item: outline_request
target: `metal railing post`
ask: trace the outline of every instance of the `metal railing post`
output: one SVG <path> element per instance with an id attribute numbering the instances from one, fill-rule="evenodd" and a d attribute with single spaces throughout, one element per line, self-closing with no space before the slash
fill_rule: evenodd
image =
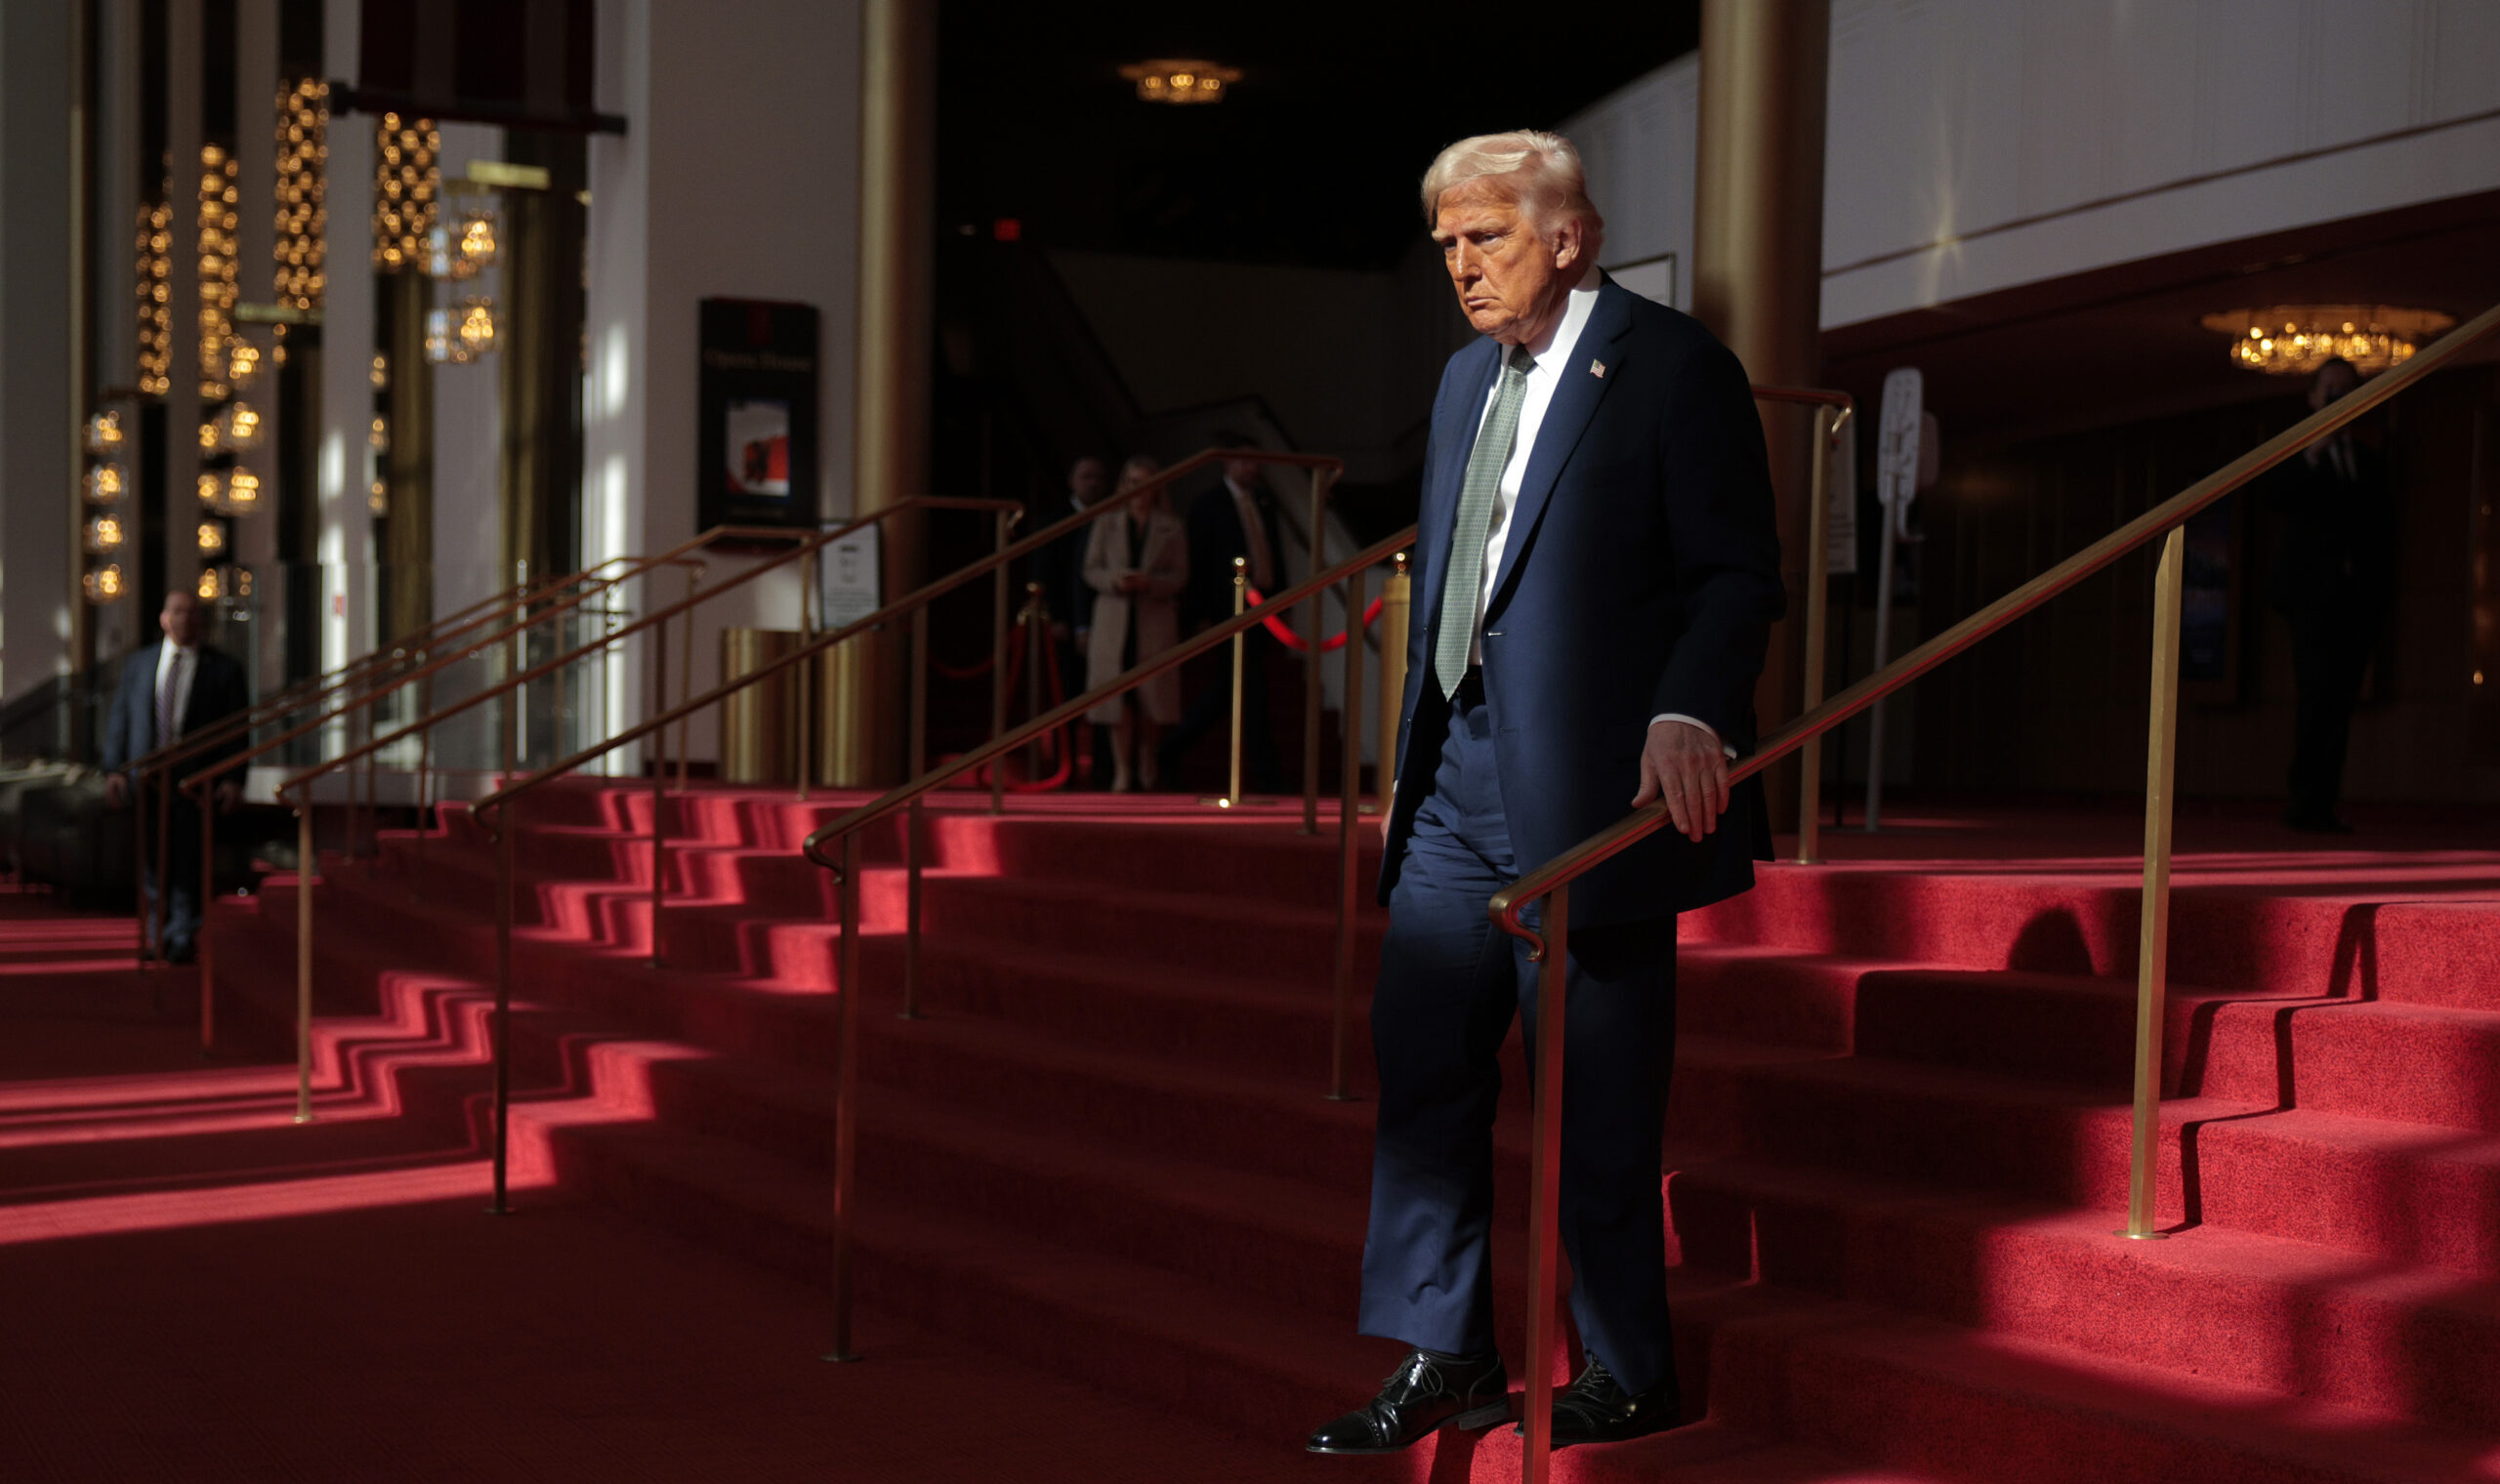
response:
<path id="1" fill-rule="evenodd" d="M 837 895 L 842 956 L 838 975 L 836 1085 L 834 1114 L 833 1288 L 834 1343 L 825 1360 L 848 1363 L 860 1358 L 853 1343 L 853 1304 L 854 1283 L 852 1236 L 855 1169 L 858 1000 L 864 984 L 860 969 L 859 837 L 856 831 L 843 838 Z"/>
<path id="2" fill-rule="evenodd" d="M 497 808 L 494 820 L 497 849 L 496 883 L 497 922 L 495 993 L 491 1033 L 494 1067 L 492 1147 L 492 1202 L 487 1214 L 503 1216 L 509 1212 L 509 1157 L 512 954 L 516 909 L 515 905 L 517 831 L 511 803 Z"/>
<path id="3" fill-rule="evenodd" d="M 169 766 L 160 776 L 157 798 L 158 828 L 154 860 L 154 889 L 150 906 L 153 928 L 152 934 L 160 962 L 165 962 L 165 930 L 171 883 L 167 875 L 170 862 L 170 818 L 171 797 L 180 785 Z"/>
<path id="4" fill-rule="evenodd" d="M 803 802 L 810 800 L 814 739 L 814 687 L 812 683 L 816 665 L 798 666 L 797 767 L 798 799 Z M 805 557 L 800 606 L 802 644 L 812 641 L 817 633 L 817 615 L 813 601 L 818 586 L 818 553 L 812 551 Z"/>
<path id="5" fill-rule="evenodd" d="M 1364 644 L 1360 621 L 1365 574 L 1356 571 L 1347 582 L 1348 628 L 1343 676 L 1344 691 L 1341 762 L 1338 919 L 1335 952 L 1329 1100 L 1350 1100 L 1349 1042 L 1354 971 L 1354 941 L 1357 921 L 1361 781 L 1362 707 L 1360 693 Z"/>
<path id="6" fill-rule="evenodd" d="M 1008 564 L 1002 562 L 993 573 L 993 647 L 991 669 L 991 739 L 1004 734 L 1007 726 L 1010 583 Z M 1005 792 L 1003 763 L 990 769 L 990 814 L 1003 816 Z M 994 553 L 1005 551 L 1010 543 L 1016 513 L 998 512 Z"/>
<path id="7" fill-rule="evenodd" d="M 1303 784 L 1304 806 L 1301 834 L 1316 835 L 1321 730 L 1324 602 L 1314 594 L 1304 616 L 1306 643 Z M 1314 467 L 1311 474 L 1309 556 L 1311 573 L 1324 571 L 1325 515 L 1327 484 L 1326 470 Z"/>
<path id="8" fill-rule="evenodd" d="M 297 1100 L 294 1123 L 307 1125 L 313 1120 L 311 1104 L 311 1035 L 313 967 L 314 874 L 317 859 L 313 837 L 312 803 L 309 792 L 300 803 L 297 810 L 299 862 L 297 904 L 297 1003 L 296 1007 Z"/>
<path id="9" fill-rule="evenodd" d="M 667 805 L 667 726 L 656 727 L 653 734 L 656 753 L 651 770 L 652 790 L 650 914 L 650 965 L 655 968 L 666 967 L 662 932 L 665 896 L 666 809 Z M 653 719 L 666 713 L 667 625 L 663 623 L 654 627 L 653 703 L 648 714 Z"/>
<path id="10" fill-rule="evenodd" d="M 1376 785 L 1384 813 L 1394 807 L 1397 743 L 1402 716 L 1411 612 L 1411 581 L 1408 553 L 1399 552 L 1394 559 L 1394 569 L 1384 589 L 1382 615 L 1378 627 L 1381 657 L 1380 712 L 1378 717 Z"/>
<path id="11" fill-rule="evenodd" d="M 431 779 L 432 732 L 430 728 L 420 733 L 420 762 L 417 784 L 414 851 L 416 869 L 411 893 L 421 899 L 424 894 L 427 838 L 431 832 L 430 813 L 432 806 Z M 433 678 L 429 675 L 419 681 L 421 715 L 432 714 Z"/>
<path id="12" fill-rule="evenodd" d="M 1242 780 L 1246 649 L 1247 634 L 1245 630 L 1234 635 L 1231 640 L 1231 687 L 1229 731 L 1228 789 L 1219 805 L 1236 809 L 1243 803 Z M 1237 556 L 1232 562 L 1233 614 L 1236 619 L 1245 611 L 1247 585 L 1247 557 Z"/>
<path id="13" fill-rule="evenodd" d="M 905 809 L 906 919 L 902 1006 L 897 1018 L 919 1019 L 920 1009 L 923 898 L 923 807 L 916 798 Z M 924 603 L 913 610 L 908 756 L 910 776 L 918 777 L 926 768 L 927 695 L 929 673 L 929 606 Z"/>
<path id="14" fill-rule="evenodd" d="M 2141 917 L 2133 1128 L 2127 1226 L 2118 1235 L 2139 1240 L 2167 1236 L 2154 1228 L 2164 1032 L 2179 670 L 2185 557 L 2185 527 L 2172 527 L 2164 541 L 2155 581 L 2147 761 L 2143 899 Z"/>
<path id="15" fill-rule="evenodd" d="M 1559 1209 L 1568 949 L 1568 884 L 1564 884 L 1545 898 L 1532 1082 L 1534 1109 L 1528 1244 L 1527 1384 L 1524 1397 L 1522 1477 L 1529 1484 L 1546 1484 L 1551 1469 L 1554 1352 L 1561 1338 L 1557 1308 L 1558 1265 L 1560 1253 Z"/>
<path id="16" fill-rule="evenodd" d="M 1815 707 L 1823 698 L 1826 630 L 1829 509 L 1829 469 L 1833 434 L 1838 426 L 1830 406 L 1818 406 L 1813 409 L 1805 613 L 1805 645 L 1801 714 Z M 1800 750 L 1800 805 L 1796 864 L 1818 864 L 1821 742 L 1819 735 L 1809 739 Z"/>
<path id="17" fill-rule="evenodd" d="M 691 605 L 702 572 L 700 567 L 688 569 L 686 598 L 689 605 L 682 617 L 682 640 L 680 663 L 680 696 L 691 696 L 691 671 L 694 646 L 694 612 Z M 683 795 L 688 787 L 689 716 L 680 718 L 677 727 L 677 790 Z M 666 625 L 664 621 L 654 628 L 663 631 Z"/>
<path id="18" fill-rule="evenodd" d="M 214 971 L 212 938 L 208 930 L 210 914 L 216 903 L 215 863 L 215 787 L 210 787 L 196 803 L 200 818 L 201 875 L 198 892 L 200 916 L 194 943 L 198 968 L 200 1010 L 204 1051 L 211 1045 L 214 998 Z"/>
<path id="19" fill-rule="evenodd" d="M 1026 630 L 1025 687 L 1028 718 L 1041 716 L 1042 669 L 1045 659 L 1044 645 L 1050 641 L 1043 585 L 1037 581 L 1026 582 L 1026 602 L 1021 618 Z M 1029 777 L 1040 779 L 1045 737 L 1037 734 L 1028 757 Z M 1074 728 L 1070 725 L 1062 743 L 1067 754 L 1067 776 L 1074 778 L 1073 741 Z M 992 736 L 1004 734 L 1003 721 Z M 999 774 L 993 769 L 994 781 Z"/>

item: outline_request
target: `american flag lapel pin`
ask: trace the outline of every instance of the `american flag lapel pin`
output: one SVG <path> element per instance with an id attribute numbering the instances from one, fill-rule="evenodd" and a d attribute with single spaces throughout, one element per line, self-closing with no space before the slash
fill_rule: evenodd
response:
<path id="1" fill-rule="evenodd" d="M 1603 361 L 1593 359 L 1590 369 L 1591 376 L 1601 379 L 1605 375 L 1606 368 Z"/>

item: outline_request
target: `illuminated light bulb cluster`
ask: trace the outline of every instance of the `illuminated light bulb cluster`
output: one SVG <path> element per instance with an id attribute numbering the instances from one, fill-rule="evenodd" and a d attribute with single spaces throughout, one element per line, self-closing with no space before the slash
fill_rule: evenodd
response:
<path id="1" fill-rule="evenodd" d="M 202 506 L 212 514 L 220 515 L 248 515 L 260 507 L 260 481 L 258 475 L 249 470 L 238 468 L 205 471 L 197 476 L 197 491 Z M 203 543 L 211 522 L 202 522 Z M 202 551 L 211 550 L 204 543 Z"/>
<path id="2" fill-rule="evenodd" d="M 162 200 L 142 205 L 137 232 L 136 282 L 138 345 L 137 387 L 144 394 L 161 397 L 170 391 L 171 349 L 171 207 Z"/>
<path id="3" fill-rule="evenodd" d="M 87 460 L 82 478 L 82 497 L 91 511 L 83 526 L 83 547 L 88 556 L 109 557 L 126 546 L 131 528 L 118 508 L 128 488 L 124 468 L 115 457 L 126 447 L 127 438 L 118 410 L 102 410 L 91 415 L 84 424 L 82 443 Z M 102 604 L 117 600 L 124 594 L 120 566 L 106 561 L 87 570 L 82 576 L 82 594 L 89 603 Z"/>
<path id="4" fill-rule="evenodd" d="M 373 262 L 378 270 L 395 273 L 421 260 L 438 214 L 440 184 L 438 161 L 441 135 L 432 120 L 386 112 L 377 125 L 377 157 L 372 224 L 374 237 Z"/>
<path id="5" fill-rule="evenodd" d="M 1229 85 L 1242 77 L 1239 70 L 1203 60 L 1158 59 L 1121 67 L 1121 75 L 1135 83 L 1137 97 L 1145 102 L 1187 105 L 1219 103 Z"/>
<path id="6" fill-rule="evenodd" d="M 329 88 L 326 81 L 304 77 L 281 92 L 277 102 L 275 171 L 275 235 L 273 243 L 276 303 L 300 309 L 318 309 L 325 290 L 327 142 Z"/>
<path id="7" fill-rule="evenodd" d="M 231 313 L 239 298 L 236 230 L 239 226 L 237 177 L 239 164 L 225 147 L 212 142 L 201 147 L 198 197 L 197 243 L 200 293 L 199 333 L 200 396 L 214 402 L 231 394 L 226 376 L 232 331 Z"/>
<path id="8" fill-rule="evenodd" d="M 229 345 L 227 379 L 234 392 L 238 393 L 248 389 L 257 377 L 261 359 L 261 350 L 250 342 L 237 337 Z"/>
<path id="9" fill-rule="evenodd" d="M 2301 375 L 2312 373 L 2331 359 L 2344 358 L 2365 377 L 2400 364 L 2415 353 L 2419 341 L 2453 326 L 2453 317 L 2437 311 L 2363 305 L 2315 305 L 2235 310 L 2204 315 L 2203 326 L 2232 336 L 2228 352 L 2236 366 L 2269 374 Z"/>

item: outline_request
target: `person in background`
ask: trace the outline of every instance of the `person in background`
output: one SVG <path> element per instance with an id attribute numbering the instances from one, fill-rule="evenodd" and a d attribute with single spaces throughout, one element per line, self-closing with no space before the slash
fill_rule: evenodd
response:
<path id="1" fill-rule="evenodd" d="M 1085 663 L 1096 595 L 1085 579 L 1084 566 L 1092 527 L 1081 527 L 1053 542 L 1036 555 L 1034 579 L 1041 583 L 1050 617 L 1050 635 L 1066 699 L 1085 684 Z M 1047 508 L 1041 519 L 1046 526 L 1094 508 L 1110 487 L 1106 465 L 1100 456 L 1088 454 L 1075 459 L 1068 472 L 1065 506 Z M 1107 743 L 1096 735 L 1090 721 L 1081 719 L 1070 727 L 1070 744 L 1076 757 L 1088 760 L 1091 779 L 1098 782 L 1109 772 Z M 1044 704 L 1051 704 L 1045 681 Z"/>
<path id="2" fill-rule="evenodd" d="M 1233 560 L 1246 557 L 1250 587 L 1271 597 L 1285 581 L 1277 503 L 1262 478 L 1260 463 L 1249 458 L 1230 458 L 1224 462 L 1222 482 L 1196 499 L 1188 510 L 1188 528 L 1190 561 L 1186 619 L 1192 634 L 1231 616 Z M 1249 630 L 1243 649 L 1243 760 L 1246 788 L 1263 794 L 1281 790 L 1281 771 L 1271 720 L 1269 671 L 1278 644 L 1263 626 Z M 1163 741 L 1160 760 L 1165 772 L 1176 772 L 1182 755 L 1201 737 L 1228 721 L 1231 690 L 1229 666 L 1193 699 L 1184 720 Z M 1247 450 L 1256 446 L 1237 433 L 1218 435 L 1219 447 Z M 1217 651 L 1229 659 L 1229 647 Z"/>
<path id="3" fill-rule="evenodd" d="M 1087 687 L 1096 688 L 1179 642 L 1178 598 L 1188 577 L 1188 539 L 1180 521 L 1167 511 L 1157 461 L 1140 454 L 1124 464 L 1115 497 L 1125 502 L 1122 511 L 1094 522 L 1083 567 L 1084 580 L 1096 596 L 1088 645 Z M 1088 721 L 1112 727 L 1113 793 L 1160 786 L 1155 738 L 1179 714 L 1178 671 L 1166 671 L 1124 695 L 1105 700 L 1088 713 Z"/>
<path id="4" fill-rule="evenodd" d="M 103 756 L 106 804 L 117 809 L 130 801 L 129 767 L 137 759 L 249 706 L 248 681 L 238 661 L 203 643 L 207 616 L 196 595 L 178 588 L 168 593 L 159 616 L 162 640 L 134 652 L 123 664 L 107 721 Z M 205 884 L 200 879 L 200 824 L 197 806 L 178 792 L 168 812 L 167 880 L 160 892 L 151 852 L 143 865 L 143 889 L 159 924 L 159 953 L 168 963 L 187 963 L 193 957 Z M 165 786 L 236 754 L 248 744 L 240 730 L 230 740 L 209 748 L 159 778 Z M 214 805 L 222 812 L 230 811 L 240 799 L 240 779 L 229 772 L 214 786 Z"/>
<path id="5" fill-rule="evenodd" d="M 2281 518 L 2281 543 L 2274 574 L 2272 604 L 2290 624 L 2296 691 L 2294 736 L 2285 824 L 2307 833 L 2349 834 L 2352 828 L 2338 811 L 2352 719 L 2394 595 L 2396 523 L 2386 464 L 2381 452 L 2354 439 L 2349 429 L 2313 444 L 2284 466 L 2273 481 L 2273 504 Z M 2312 411 L 2353 392 L 2360 380 L 2356 367 L 2339 356 L 2319 366 L 2308 396 Z"/>

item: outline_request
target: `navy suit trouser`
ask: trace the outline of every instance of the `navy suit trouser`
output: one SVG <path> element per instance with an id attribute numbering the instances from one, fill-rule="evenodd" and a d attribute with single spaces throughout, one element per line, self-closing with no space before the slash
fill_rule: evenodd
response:
<path id="1" fill-rule="evenodd" d="M 1496 770 L 1493 719 L 1474 671 L 1450 705 L 1432 793 L 1419 808 L 1396 883 L 1371 1014 L 1381 1092 L 1369 1230 L 1364 1252 L 1360 1330 L 1442 1353 L 1480 1353 L 1494 1348 L 1494 1293 L 1488 1248 L 1493 1210 L 1492 1129 L 1502 1081 L 1497 1056 L 1516 1013 L 1528 1033 L 1531 1067 L 1539 969 L 1523 942 L 1494 928 L 1486 913 L 1490 896 L 1521 872 L 1512 850 Z M 1577 929 L 1569 932 L 1560 1226 L 1573 1276 L 1570 1303 L 1583 1345 L 1634 1392 L 1674 1377 L 1665 1283 L 1662 1127 L 1673 1048 L 1675 926 L 1672 918 Z M 1441 711 L 1428 680 L 1417 727 Z"/>

